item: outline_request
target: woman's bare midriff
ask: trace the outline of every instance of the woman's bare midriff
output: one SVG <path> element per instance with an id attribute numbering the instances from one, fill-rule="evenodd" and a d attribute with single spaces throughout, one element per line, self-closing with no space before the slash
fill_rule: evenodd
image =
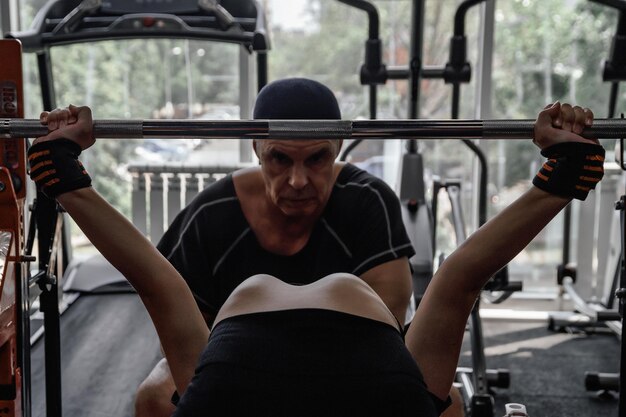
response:
<path id="1" fill-rule="evenodd" d="M 249 278 L 236 288 L 224 304 L 217 315 L 214 324 L 229 317 L 252 313 L 313 308 L 331 310 L 355 315 L 379 321 L 398 328 L 398 323 L 393 315 L 381 299 L 368 284 L 356 276 L 345 273 L 333 274 L 307 285 L 291 285 L 269 275 L 256 275 Z"/>

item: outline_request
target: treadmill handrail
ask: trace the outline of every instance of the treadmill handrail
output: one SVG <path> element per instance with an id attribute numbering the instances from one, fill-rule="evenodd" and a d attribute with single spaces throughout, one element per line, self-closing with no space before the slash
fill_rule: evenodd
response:
<path id="1" fill-rule="evenodd" d="M 68 16 L 72 15 L 77 8 L 65 16 L 51 16 L 53 7 L 60 0 L 48 2 L 37 14 L 30 30 L 6 33 L 6 37 L 21 40 L 24 52 L 38 52 L 46 47 L 72 44 L 97 40 L 110 40 L 148 38 L 177 38 L 207 40 L 242 44 L 252 51 L 267 51 L 270 47 L 265 26 L 265 17 L 262 9 L 256 0 L 249 0 L 254 3 L 257 12 L 256 17 L 232 17 L 233 24 L 226 29 L 222 28 L 218 17 L 210 15 L 194 15 L 190 13 L 183 14 L 142 12 L 117 15 L 92 13 L 80 16 L 78 21 L 73 21 L 67 26 Z M 149 26 L 144 24 L 147 18 L 152 20 Z"/>

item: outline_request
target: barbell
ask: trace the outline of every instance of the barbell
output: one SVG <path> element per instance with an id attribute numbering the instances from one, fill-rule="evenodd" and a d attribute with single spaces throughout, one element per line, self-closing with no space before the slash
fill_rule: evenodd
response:
<path id="1" fill-rule="evenodd" d="M 219 139 L 419 139 L 533 139 L 534 120 L 375 120 L 230 120 L 226 121 L 202 120 L 101 119 L 94 121 L 94 134 L 96 138 L 130 139 L 145 138 L 196 138 Z M 43 125 L 36 119 L 0 119 L 0 138 L 40 137 L 48 133 L 47 126 Z M 626 136 L 626 119 L 596 119 L 591 128 L 584 129 L 582 135 L 589 138 L 608 139 L 622 138 Z"/>

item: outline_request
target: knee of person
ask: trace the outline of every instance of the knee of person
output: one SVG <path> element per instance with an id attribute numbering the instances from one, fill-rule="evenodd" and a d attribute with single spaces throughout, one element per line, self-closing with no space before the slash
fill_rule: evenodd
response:
<path id="1" fill-rule="evenodd" d="M 171 399 L 172 395 L 176 389 L 166 360 L 162 359 L 153 369 L 146 379 L 140 385 L 136 393 L 135 402 L 135 416 L 138 417 L 150 416 L 154 417 L 163 416 L 170 416 L 173 412 L 175 407 L 171 403 Z"/>
<path id="2" fill-rule="evenodd" d="M 441 414 L 441 417 L 464 417 L 465 413 L 464 412 L 464 404 L 462 395 L 457 387 L 453 386 L 451 389 L 449 394 L 452 401 L 451 405 Z"/>
<path id="3" fill-rule="evenodd" d="M 173 392 L 170 392 L 163 387 L 162 387 L 146 379 L 139 387 L 136 394 L 135 403 L 135 417 L 145 417 L 149 416 L 153 417 L 162 416 L 171 416 L 174 409 L 171 399 Z"/>

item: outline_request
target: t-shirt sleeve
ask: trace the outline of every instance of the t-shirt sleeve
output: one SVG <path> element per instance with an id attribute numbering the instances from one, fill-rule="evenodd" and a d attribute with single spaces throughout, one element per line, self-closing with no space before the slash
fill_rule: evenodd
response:
<path id="1" fill-rule="evenodd" d="M 209 257 L 206 252 L 211 244 L 207 241 L 209 234 L 205 231 L 210 230 L 207 215 L 199 204 L 193 202 L 179 213 L 159 242 L 157 248 L 177 270 L 185 280 L 190 288 L 196 300 L 201 311 L 208 313 L 215 313 L 217 309 L 210 300 L 209 288 L 207 284 L 211 279 L 212 270 L 209 264 Z"/>
<path id="2" fill-rule="evenodd" d="M 375 180 L 362 185 L 358 202 L 359 207 L 355 212 L 355 236 L 353 250 L 354 267 L 353 274 L 360 275 L 374 267 L 390 261 L 404 257 L 410 258 L 415 253 L 408 236 L 402 219 L 400 203 L 392 189 L 383 180 L 375 179 Z"/>

